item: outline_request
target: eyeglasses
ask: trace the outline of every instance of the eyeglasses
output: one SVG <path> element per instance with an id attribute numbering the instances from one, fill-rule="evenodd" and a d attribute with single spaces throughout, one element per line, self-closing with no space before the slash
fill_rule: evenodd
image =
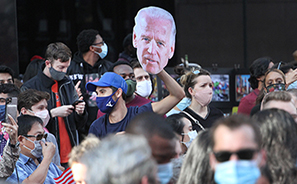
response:
<path id="1" fill-rule="evenodd" d="M 42 138 L 46 139 L 47 138 L 47 134 L 40 134 L 36 135 L 24 135 L 22 136 L 29 137 L 35 137 L 37 141 L 38 140 L 41 140 Z"/>
<path id="2" fill-rule="evenodd" d="M 224 162 L 229 160 L 232 154 L 236 154 L 239 158 L 239 159 L 244 160 L 251 160 L 253 157 L 255 152 L 259 151 L 255 149 L 241 149 L 243 150 L 239 150 L 235 152 L 224 151 L 214 152 L 214 155 L 217 161 L 220 162 Z"/>
<path id="3" fill-rule="evenodd" d="M 105 42 L 103 41 L 98 43 L 94 43 L 91 45 L 96 45 L 100 44 L 104 45 Z"/>

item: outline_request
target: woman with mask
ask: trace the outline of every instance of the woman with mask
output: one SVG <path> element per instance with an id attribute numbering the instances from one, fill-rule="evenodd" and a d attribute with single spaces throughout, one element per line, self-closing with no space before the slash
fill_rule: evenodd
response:
<path id="1" fill-rule="evenodd" d="M 266 94 L 273 91 L 282 91 L 286 90 L 286 78 L 284 74 L 281 70 L 272 68 L 273 69 L 269 69 L 266 73 L 263 80 L 263 88 L 260 92 L 259 96 L 257 97 L 256 104 L 252 109 L 251 112 L 251 116 L 255 114 L 256 112 L 260 111 L 260 105 L 265 95 Z"/>
<path id="2" fill-rule="evenodd" d="M 260 58 L 259 58 L 254 61 L 253 62 L 249 68 L 250 76 L 248 80 L 253 90 L 253 91 L 241 99 L 238 108 L 238 113 L 240 114 L 244 114 L 249 115 L 252 109 L 256 104 L 256 100 L 260 93 L 263 87 L 263 82 L 264 76 L 268 69 L 272 67 L 273 65 L 272 59 L 268 57 L 262 57 Z"/>
<path id="3" fill-rule="evenodd" d="M 210 128 L 216 119 L 224 116 L 222 112 L 218 109 L 208 104 L 211 102 L 213 92 L 212 87 L 213 89 L 213 83 L 210 76 L 209 72 L 203 69 L 202 69 L 191 72 L 189 72 L 182 76 L 180 80 L 181 84 L 184 86 L 185 96 L 191 99 L 191 104 L 183 111 L 182 111 L 191 122 L 194 131 L 195 129 L 197 132 L 206 128 Z"/>
<path id="4" fill-rule="evenodd" d="M 178 134 L 182 149 L 182 154 L 185 154 L 190 146 L 190 145 L 197 135 L 197 131 L 193 131 L 191 121 L 182 113 L 178 113 L 180 114 L 173 114 L 167 117 L 165 120 L 173 129 L 176 134 Z"/>

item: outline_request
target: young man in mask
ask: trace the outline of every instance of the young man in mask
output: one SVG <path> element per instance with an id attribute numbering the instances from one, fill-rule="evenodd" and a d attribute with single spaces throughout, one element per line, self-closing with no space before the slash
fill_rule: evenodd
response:
<path id="1" fill-rule="evenodd" d="M 135 94 L 140 97 L 145 98 L 147 99 L 151 94 L 153 90 L 153 86 L 150 75 L 145 71 L 144 71 L 139 62 L 135 62 L 134 64 L 133 62 L 133 68 L 135 76 L 135 79 L 137 83 L 136 85 L 136 89 Z"/>
<path id="2" fill-rule="evenodd" d="M 151 100 L 144 98 L 140 97 L 142 96 L 135 95 L 135 91 L 137 86 L 137 82 L 135 81 L 135 77 L 134 72 L 132 68 L 131 64 L 125 61 L 117 61 L 117 62 L 113 64 L 113 66 L 109 69 L 113 72 L 123 77 L 123 78 L 126 82 L 128 86 L 127 90 L 126 99 L 125 97 L 126 106 L 127 108 L 133 106 L 137 106 L 139 107 L 148 103 L 152 102 Z M 99 109 L 98 111 L 97 118 L 98 118 L 104 115 L 106 113 L 102 113 Z"/>
<path id="3" fill-rule="evenodd" d="M 23 91 L 27 89 L 35 89 L 39 91 L 44 91 L 50 94 L 50 99 L 48 102 L 48 109 L 50 113 L 50 120 L 46 128 L 55 135 L 59 146 L 61 162 L 61 166 L 67 167 L 68 160 L 68 156 L 73 146 L 78 144 L 77 130 L 84 126 L 88 116 L 85 108 L 85 104 L 82 97 L 78 97 L 76 89 L 73 83 L 66 75 L 67 68 L 69 67 L 71 58 L 71 51 L 66 45 L 60 42 L 48 44 L 45 56 L 46 60 L 44 69 L 38 73 L 35 77 L 24 83 L 21 89 Z"/>
<path id="4" fill-rule="evenodd" d="M 98 109 L 96 103 L 96 96 L 92 92 L 86 91 L 85 86 L 87 82 L 98 81 L 105 72 L 112 66 L 111 62 L 105 59 L 108 53 L 108 47 L 101 36 L 97 30 L 91 29 L 81 31 L 77 37 L 78 52 L 75 53 L 70 65 L 67 70 L 67 75 L 68 73 L 70 79 L 74 81 L 74 83 L 80 85 L 81 92 L 86 103 L 87 102 L 86 106 L 88 114 L 88 120 L 84 129 L 78 133 L 87 134 L 90 125 L 96 118 L 97 113 Z"/>
<path id="5" fill-rule="evenodd" d="M 18 117 L 18 127 L 19 125 L 18 134 L 18 140 L 20 144 L 20 157 L 16 163 L 16 167 L 13 173 L 6 181 L 14 183 L 38 183 L 55 184 L 54 179 L 59 176 L 62 172 L 56 165 L 51 162 L 53 156 L 55 152 L 55 148 L 54 144 L 50 142 L 46 142 L 46 135 L 43 129 L 43 121 L 39 118 L 35 116 L 26 115 L 22 115 Z"/>
<path id="6" fill-rule="evenodd" d="M 210 162 L 211 168 L 215 171 L 214 178 L 215 182 L 219 184 L 238 184 L 244 183 L 255 184 L 260 177 L 261 176 L 260 167 L 264 166 L 266 158 L 265 151 L 261 149 L 261 137 L 260 133 L 259 126 L 254 123 L 249 117 L 241 115 L 233 115 L 226 118 L 219 119 L 211 129 L 210 135 L 211 139 L 210 145 L 211 143 L 212 152 L 210 155 Z"/>
<path id="7" fill-rule="evenodd" d="M 28 89 L 28 90 L 21 92 L 18 97 L 18 101 L 17 108 L 19 113 L 25 115 L 25 114 L 39 117 L 43 122 L 43 130 L 44 128 L 46 135 L 47 133 L 47 141 L 52 142 L 56 147 L 56 151 L 54 156 L 53 157 L 52 162 L 58 166 L 61 166 L 58 145 L 55 136 L 51 133 L 45 128 L 50 120 L 50 116 L 49 112 L 47 108 L 48 106 L 47 102 L 50 98 L 50 97 L 49 93 L 41 91 L 38 91 L 34 89 Z"/>
<path id="8" fill-rule="evenodd" d="M 93 122 L 88 133 L 92 133 L 101 138 L 105 137 L 107 134 L 120 132 L 124 131 L 132 118 L 138 114 L 145 112 L 149 112 L 153 111 L 160 115 L 163 115 L 176 105 L 184 96 L 184 92 L 177 82 L 166 72 L 163 69 L 158 75 L 164 82 L 167 88 L 170 93 L 167 97 L 162 100 L 158 102 L 146 104 L 140 107 L 132 107 L 127 108 L 125 101 L 126 96 L 128 87 L 126 82 L 121 76 L 117 74 L 112 72 L 108 72 L 104 74 L 98 82 L 89 82 L 86 86 L 87 90 L 92 91 L 97 91 L 97 96 L 96 101 L 100 111 L 106 113 L 106 114 Z"/>

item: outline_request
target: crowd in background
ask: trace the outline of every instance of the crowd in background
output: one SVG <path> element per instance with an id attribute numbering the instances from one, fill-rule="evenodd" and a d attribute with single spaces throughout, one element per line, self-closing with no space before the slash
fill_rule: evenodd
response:
<path id="1" fill-rule="evenodd" d="M 292 184 L 297 178 L 296 160 L 297 128 L 297 72 L 295 63 L 274 62 L 271 58 L 263 57 L 255 60 L 250 67 L 250 83 L 254 91 L 241 99 L 237 113 L 224 118 L 222 111 L 212 105 L 213 85 L 209 72 L 198 65 L 185 63 L 176 67 L 179 77 L 175 80 L 163 69 L 174 52 L 175 36 L 176 30 L 173 18 L 167 11 L 156 7 L 148 7 L 140 10 L 135 18 L 135 26 L 132 34 L 127 35 L 123 42 L 124 51 L 120 53 L 117 61 L 112 62 L 104 59 L 108 53 L 108 47 L 97 30 L 91 29 L 83 30 L 77 37 L 78 52 L 74 53 L 62 42 L 49 43 L 43 58 L 38 58 L 30 62 L 21 81 L 14 77 L 14 72 L 7 66 L 0 65 L 0 151 L 2 158 L 0 162 L 0 177 L 10 183 L 85 183 L 89 184 L 102 183 L 126 184 L 145 183 L 157 184 L 214 183 L 222 184 L 245 183 L 269 184 L 275 183 Z M 151 96 L 154 92 L 156 77 L 163 80 L 169 95 L 157 101 L 152 101 Z M 13 104 L 16 98 L 18 103 Z"/>

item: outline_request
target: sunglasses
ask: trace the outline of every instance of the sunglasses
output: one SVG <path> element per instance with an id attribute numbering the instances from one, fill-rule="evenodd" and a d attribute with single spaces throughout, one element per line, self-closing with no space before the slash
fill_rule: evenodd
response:
<path id="1" fill-rule="evenodd" d="M 235 152 L 224 151 L 214 152 L 214 155 L 217 161 L 220 162 L 224 162 L 229 160 L 232 154 L 236 154 L 239 158 L 239 159 L 244 160 L 251 160 L 253 157 L 255 152 L 259 151 L 255 149 L 241 149 L 243 150 L 239 150 Z"/>
<path id="2" fill-rule="evenodd" d="M 38 140 L 41 140 L 42 138 L 46 139 L 47 138 L 47 134 L 39 134 L 35 135 L 24 135 L 22 136 L 29 137 L 35 137 L 37 141 Z"/>

